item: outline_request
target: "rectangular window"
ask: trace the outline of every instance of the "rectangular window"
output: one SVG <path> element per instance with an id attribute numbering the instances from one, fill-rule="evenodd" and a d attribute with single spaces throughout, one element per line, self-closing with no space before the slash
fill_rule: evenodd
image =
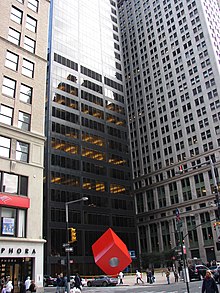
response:
<path id="1" fill-rule="evenodd" d="M 20 101 L 30 104 L 32 103 L 32 95 L 33 89 L 30 87 L 24 84 L 21 84 L 20 91 Z"/>
<path id="2" fill-rule="evenodd" d="M 12 5 L 10 19 L 14 21 L 19 24 L 23 23 L 22 22 L 22 20 L 23 12 L 21 10 L 13 6 Z"/>
<path id="3" fill-rule="evenodd" d="M 0 156 L 8 158 L 10 158 L 10 150 L 11 142 L 10 138 L 5 138 L 7 137 L 0 136 Z"/>
<path id="4" fill-rule="evenodd" d="M 26 28 L 31 31 L 34 32 L 36 32 L 37 26 L 37 20 L 28 15 L 27 14 L 26 23 Z"/>
<path id="5" fill-rule="evenodd" d="M 16 148 L 16 160 L 22 161 L 24 162 L 28 162 L 29 154 L 29 144 L 19 141 L 17 141 Z"/>
<path id="6" fill-rule="evenodd" d="M 15 194 L 27 196 L 28 186 L 28 177 L 26 176 L 22 176 L 14 174 L 6 173 L 3 172 L 2 175 L 2 181 L 0 184 L 0 191 L 4 192 L 5 193 Z"/>
<path id="7" fill-rule="evenodd" d="M 12 28 L 9 28 L 8 37 L 8 41 L 9 41 L 17 45 L 20 45 L 20 41 L 21 33 L 17 31 Z"/>
<path id="8" fill-rule="evenodd" d="M 16 81 L 7 77 L 4 77 L 3 79 L 2 92 L 3 94 L 13 98 L 15 97 Z"/>
<path id="9" fill-rule="evenodd" d="M 7 51 L 6 55 L 5 66 L 15 71 L 17 71 L 18 65 L 18 59 L 19 59 L 18 55 L 13 53 L 9 51 Z"/>
<path id="10" fill-rule="evenodd" d="M 25 35 L 24 42 L 24 49 L 25 49 L 32 53 L 35 53 L 35 50 L 36 42 L 32 39 L 26 36 Z"/>
<path id="11" fill-rule="evenodd" d="M 23 59 L 22 70 L 22 74 L 31 78 L 33 78 L 34 72 L 34 63 L 26 59 Z"/>
<path id="12" fill-rule="evenodd" d="M 39 11 L 38 10 L 39 1 L 37 0 L 28 0 L 28 5 L 27 3 L 28 8 L 29 8 L 35 12 Z"/>
<path id="13" fill-rule="evenodd" d="M 0 105 L 0 122 L 10 125 L 12 125 L 13 112 L 13 108 L 3 105 Z"/>
<path id="14" fill-rule="evenodd" d="M 28 131 L 30 130 L 30 116 L 31 118 L 30 114 L 19 111 L 18 126 L 20 129 Z"/>

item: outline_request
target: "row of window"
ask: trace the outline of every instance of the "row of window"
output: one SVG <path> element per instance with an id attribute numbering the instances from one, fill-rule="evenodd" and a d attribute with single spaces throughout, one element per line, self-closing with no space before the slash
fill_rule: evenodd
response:
<path id="1" fill-rule="evenodd" d="M 21 32 L 18 31 L 13 28 L 9 27 L 8 37 L 8 41 L 12 42 L 14 44 L 19 46 L 21 42 Z M 23 48 L 27 50 L 32 53 L 35 53 L 36 43 L 36 41 L 31 38 L 30 37 L 25 35 L 24 37 L 24 41 Z"/>
<path id="2" fill-rule="evenodd" d="M 3 77 L 2 93 L 7 96 L 13 98 L 15 98 L 16 88 L 17 81 L 6 76 Z M 20 86 L 20 92 L 19 97 L 20 101 L 30 104 L 32 103 L 33 88 L 27 85 L 22 83 Z"/>
<path id="3" fill-rule="evenodd" d="M 10 51 L 7 51 L 6 55 L 5 64 L 6 67 L 11 69 L 15 71 L 19 70 L 18 69 L 19 59 L 19 55 L 16 54 Z M 25 58 L 23 58 L 22 61 L 21 73 L 26 76 L 32 78 L 33 78 L 34 74 L 34 63 L 29 60 Z"/>
<path id="4" fill-rule="evenodd" d="M 31 9 L 32 11 L 37 12 L 38 12 L 39 4 L 39 0 L 28 0 L 27 5 L 27 7 Z M 17 0 L 18 2 L 24 4 L 24 0 Z"/>
<path id="5" fill-rule="evenodd" d="M 10 19 L 15 22 L 19 24 L 22 24 L 23 20 L 23 11 L 14 6 L 12 6 L 11 11 Z M 28 16 L 27 14 L 26 19 L 25 27 L 32 32 L 36 33 L 37 29 L 37 20 L 29 15 Z"/>
<path id="6" fill-rule="evenodd" d="M 28 162 L 29 158 L 29 144 L 24 142 L 12 139 L 4 136 L 0 136 L 0 156 L 2 157 L 9 158 L 24 162 Z"/>

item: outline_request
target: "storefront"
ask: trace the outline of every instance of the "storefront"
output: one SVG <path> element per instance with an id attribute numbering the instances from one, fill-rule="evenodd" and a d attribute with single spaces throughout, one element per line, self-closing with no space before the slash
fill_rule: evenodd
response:
<path id="1" fill-rule="evenodd" d="M 43 250 L 44 240 L 32 242 L 28 241 L 19 241 L 18 239 L 9 241 L 4 241 L 3 242 L 1 238 L 0 249 L 0 276 L 4 276 L 6 278 L 10 276 L 13 283 L 14 289 L 14 293 L 20 292 L 20 283 L 25 281 L 28 276 L 33 280 L 34 280 L 39 290 L 43 287 Z"/>

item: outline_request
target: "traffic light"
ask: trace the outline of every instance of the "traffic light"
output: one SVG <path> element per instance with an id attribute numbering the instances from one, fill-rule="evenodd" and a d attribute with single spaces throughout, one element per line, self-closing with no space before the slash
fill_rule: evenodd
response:
<path id="1" fill-rule="evenodd" d="M 68 233 L 69 233 L 68 237 L 69 235 L 68 239 L 69 239 L 68 243 L 72 243 L 77 241 L 76 233 L 76 229 L 72 228 L 68 228 Z"/>

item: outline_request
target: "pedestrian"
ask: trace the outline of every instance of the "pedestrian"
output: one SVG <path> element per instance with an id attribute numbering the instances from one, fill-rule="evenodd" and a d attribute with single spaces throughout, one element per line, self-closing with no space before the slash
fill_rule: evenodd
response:
<path id="1" fill-rule="evenodd" d="M 56 283 L 57 283 L 56 293 L 62 293 L 63 291 L 63 289 L 64 283 L 62 274 L 59 274 L 57 277 Z"/>
<path id="2" fill-rule="evenodd" d="M 178 282 L 179 276 L 177 270 L 175 268 L 174 273 L 175 282 Z"/>
<path id="3" fill-rule="evenodd" d="M 119 284 L 123 284 L 123 279 L 124 275 L 123 272 L 120 271 L 120 272 L 118 276 L 119 280 Z"/>
<path id="4" fill-rule="evenodd" d="M 152 271 L 150 271 L 152 270 L 148 271 L 148 281 L 151 285 L 153 282 L 153 278 L 152 280 L 153 274 L 152 276 Z"/>
<path id="5" fill-rule="evenodd" d="M 5 280 L 4 276 L 1 276 L 0 284 L 1 288 L 2 290 L 5 284 Z"/>
<path id="6" fill-rule="evenodd" d="M 217 287 L 216 283 L 211 274 L 211 272 L 212 271 L 208 270 L 206 272 L 205 278 L 203 280 L 202 289 L 202 293 L 219 293 L 218 287 Z"/>
<path id="7" fill-rule="evenodd" d="M 24 283 L 21 281 L 19 285 L 20 289 L 20 293 L 26 293 L 27 290 L 26 289 L 25 283 Z"/>
<path id="8" fill-rule="evenodd" d="M 6 284 L 4 284 L 2 288 L 1 293 L 6 293 Z"/>
<path id="9" fill-rule="evenodd" d="M 74 279 L 74 284 L 75 282 L 74 286 L 75 288 L 80 290 L 81 292 L 82 285 L 82 281 L 80 276 L 77 272 Z"/>
<path id="10" fill-rule="evenodd" d="M 166 272 L 167 284 L 170 284 L 170 272 L 168 268 Z"/>
<path id="11" fill-rule="evenodd" d="M 25 281 L 25 285 L 26 291 L 30 291 L 29 290 L 31 284 L 31 280 L 29 276 L 28 276 L 26 280 Z"/>
<path id="12" fill-rule="evenodd" d="M 141 274 L 137 269 L 136 272 L 136 284 L 138 284 L 139 279 L 142 283 L 143 285 L 144 281 L 142 279 L 142 275 Z"/>
<path id="13" fill-rule="evenodd" d="M 31 280 L 31 283 L 29 289 L 30 292 L 36 292 L 36 288 L 37 290 L 34 280 Z"/>
<path id="14" fill-rule="evenodd" d="M 6 293 L 11 293 L 11 292 L 13 289 L 13 285 L 11 280 L 10 277 L 7 279 L 6 288 Z"/>

